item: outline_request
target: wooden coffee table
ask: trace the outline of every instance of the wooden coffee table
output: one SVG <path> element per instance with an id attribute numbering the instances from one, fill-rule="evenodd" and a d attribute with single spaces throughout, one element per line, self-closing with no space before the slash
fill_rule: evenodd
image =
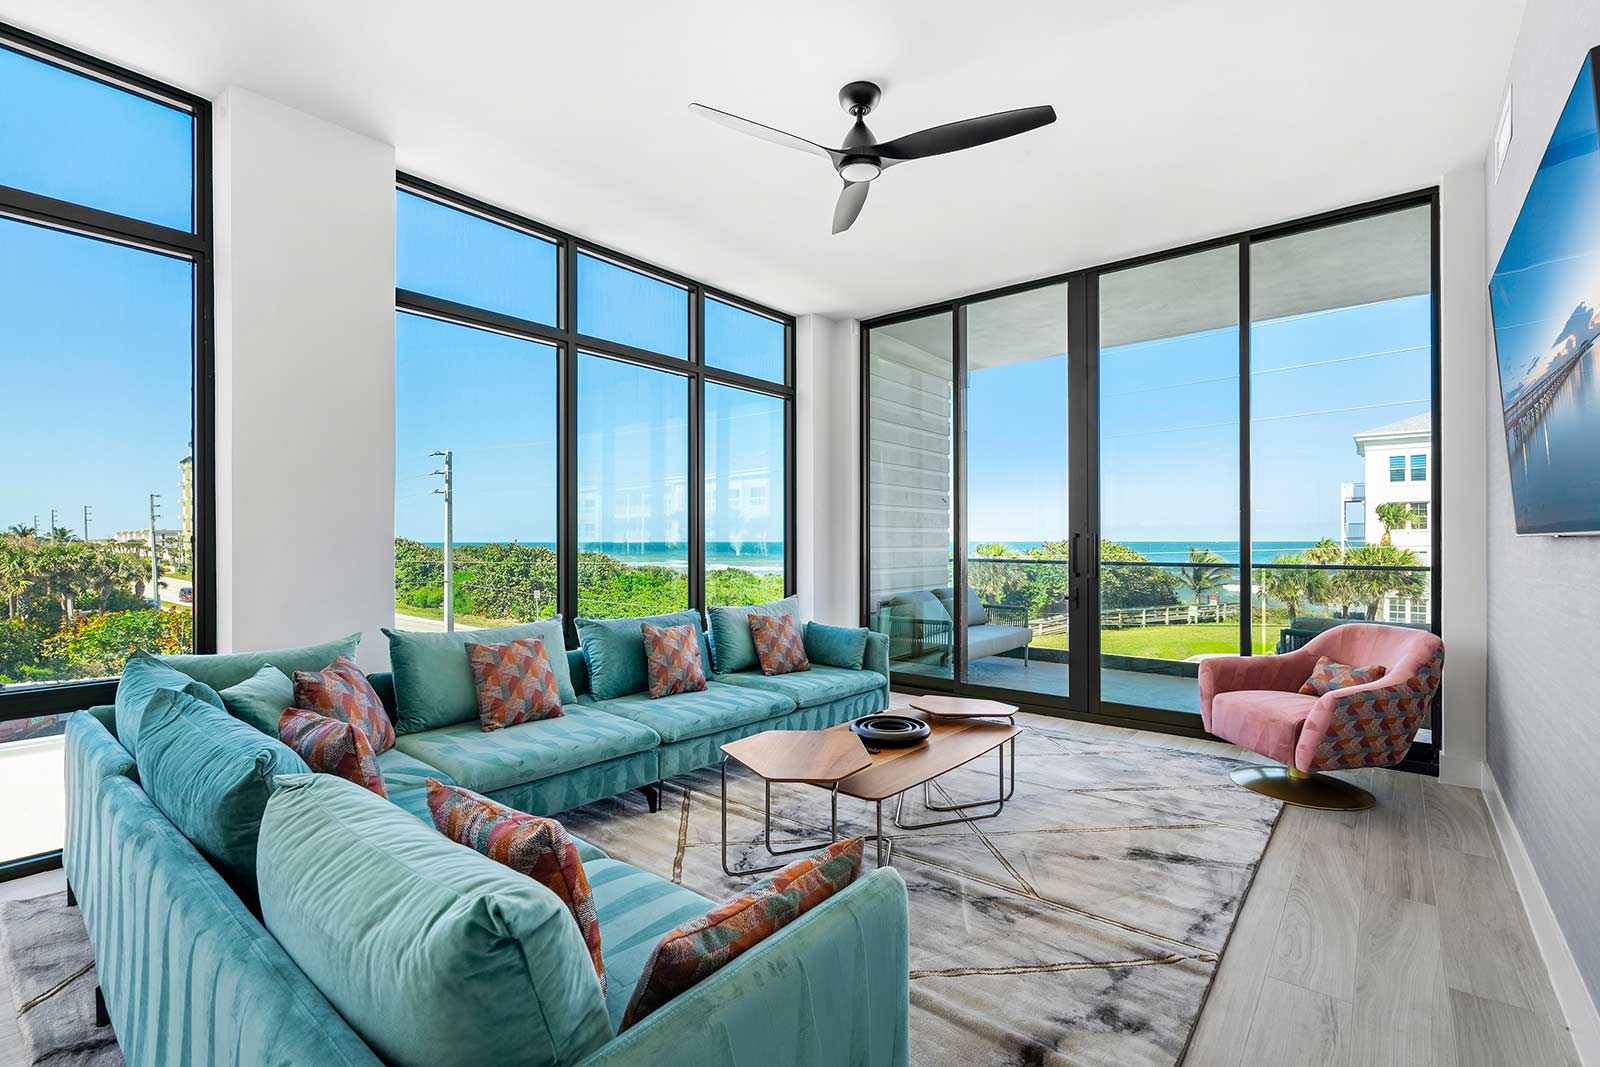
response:
<path id="1" fill-rule="evenodd" d="M 1006 791 L 1004 746 L 1022 731 L 1013 724 L 980 718 L 952 720 L 910 711 L 930 724 L 930 737 L 916 746 L 869 751 L 846 723 L 821 731 L 769 731 L 722 745 L 722 863 L 729 875 L 763 873 L 782 866 L 730 868 L 727 856 L 727 760 L 736 759 L 765 781 L 764 846 L 774 856 L 813 850 L 816 843 L 777 851 L 771 844 L 771 782 L 798 782 L 830 789 L 831 797 L 830 842 L 838 840 L 837 799 L 840 792 L 875 805 L 877 865 L 888 863 L 893 841 L 883 833 L 883 803 L 896 798 L 893 824 L 902 829 L 920 829 L 997 816 L 1012 793 Z M 972 807 L 993 805 L 995 810 L 983 815 L 912 824 L 901 820 L 905 792 L 964 765 L 992 751 L 1000 751 L 1000 778 L 995 799 L 933 809 L 959 812 Z M 1013 744 L 1012 775 L 1013 791 L 1015 759 Z"/>

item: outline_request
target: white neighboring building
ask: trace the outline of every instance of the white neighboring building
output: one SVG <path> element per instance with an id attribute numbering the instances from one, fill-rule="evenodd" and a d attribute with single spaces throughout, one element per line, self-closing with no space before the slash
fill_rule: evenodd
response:
<path id="1" fill-rule="evenodd" d="M 1432 522 L 1431 508 L 1433 471 L 1431 414 L 1424 413 L 1354 435 L 1356 453 L 1364 459 L 1364 517 L 1366 542 L 1378 543 L 1385 528 L 1378 518 L 1377 507 L 1388 502 L 1408 503 L 1415 517 L 1410 528 L 1390 530 L 1391 544 L 1412 551 L 1423 565 L 1431 564 Z M 1382 605 L 1385 620 L 1395 622 L 1428 622 L 1429 598 L 1388 597 Z"/>

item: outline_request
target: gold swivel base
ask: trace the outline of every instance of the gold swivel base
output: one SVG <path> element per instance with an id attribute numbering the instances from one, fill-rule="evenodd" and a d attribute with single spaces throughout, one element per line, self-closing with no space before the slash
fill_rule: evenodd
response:
<path id="1" fill-rule="evenodd" d="M 1342 779 L 1280 766 L 1253 766 L 1235 770 L 1231 775 L 1234 782 L 1253 791 L 1293 805 L 1325 810 L 1350 811 L 1370 809 L 1377 803 L 1373 793 Z"/>

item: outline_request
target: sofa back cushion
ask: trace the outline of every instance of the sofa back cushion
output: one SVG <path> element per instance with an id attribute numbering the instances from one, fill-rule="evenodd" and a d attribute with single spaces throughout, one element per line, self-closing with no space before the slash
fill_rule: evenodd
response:
<path id="1" fill-rule="evenodd" d="M 396 702 L 398 733 L 406 734 L 479 719 L 477 692 L 466 652 L 467 644 L 499 644 L 522 639 L 540 639 L 548 650 L 565 649 L 565 640 L 561 615 L 540 622 L 492 629 L 446 633 L 429 633 L 383 630 L 389 641 Z M 549 656 L 563 705 L 575 702 L 576 696 L 564 656 Z"/>
<path id="2" fill-rule="evenodd" d="M 161 662 L 219 691 L 238 684 L 255 675 L 263 667 L 271 663 L 290 678 L 298 670 L 319 671 L 328 667 L 341 655 L 353 658 L 362 637 L 360 631 L 314 645 L 269 650 L 218 654 L 168 655 L 159 657 Z"/>
<path id="3" fill-rule="evenodd" d="M 256 847 L 260 824 L 276 775 L 307 773 L 307 763 L 279 741 L 188 694 L 171 690 L 158 693 L 147 705 L 139 728 L 140 748 L 136 756 L 140 781 L 154 803 L 193 845 L 219 870 L 249 904 L 255 897 Z"/>
<path id="4" fill-rule="evenodd" d="M 692 623 L 699 638 L 702 663 L 709 662 L 709 651 L 698 612 L 690 610 L 671 614 L 626 619 L 597 619 L 579 618 L 576 623 L 588 671 L 590 691 L 596 700 L 608 700 L 648 690 L 647 663 L 641 624 L 648 623 L 664 628 Z"/>
<path id="5" fill-rule="evenodd" d="M 852 670 L 862 670 L 870 631 L 864 627 L 841 627 L 813 622 L 806 622 L 803 632 L 803 641 L 807 656 L 816 663 Z"/>
<path id="6" fill-rule="evenodd" d="M 778 601 L 756 606 L 712 607 L 707 610 L 716 673 L 731 673 L 757 667 L 758 659 L 748 620 L 751 615 L 786 615 L 799 621 L 798 597 L 789 597 Z"/>
<path id="7" fill-rule="evenodd" d="M 237 718 L 270 736 L 278 736 L 278 725 L 284 711 L 294 706 L 295 699 L 294 684 L 290 677 L 273 665 L 265 665 L 250 678 L 221 690 L 219 695 L 228 711 Z"/>
<path id="8" fill-rule="evenodd" d="M 966 623 L 969 627 L 987 624 L 989 620 L 989 614 L 977 590 L 969 585 L 966 590 Z M 941 587 L 932 591 L 948 616 L 953 619 L 955 615 L 954 592 L 952 587 Z"/>
<path id="9" fill-rule="evenodd" d="M 137 760 L 142 716 L 153 697 L 164 692 L 179 692 L 188 694 L 218 709 L 226 708 L 222 699 L 214 689 L 167 665 L 148 653 L 136 651 L 129 656 L 118 684 L 114 700 L 117 739 Z"/>
<path id="10" fill-rule="evenodd" d="M 612 1035 L 601 989 L 577 923 L 557 896 L 531 879 L 446 838 L 402 809 L 350 783 L 326 774 L 286 778 L 269 803 L 261 831 L 258 869 L 263 919 L 269 931 L 345 1019 L 391 1067 L 422 1067 L 454 1062 L 489 1067 L 529 1067 L 576 1063 L 608 1042 Z"/>

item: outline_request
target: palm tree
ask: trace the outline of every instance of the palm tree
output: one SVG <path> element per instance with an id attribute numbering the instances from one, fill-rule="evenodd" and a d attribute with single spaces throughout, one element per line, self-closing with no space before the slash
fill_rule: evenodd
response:
<path id="1" fill-rule="evenodd" d="M 5 530 L 6 535 L 19 538 L 31 538 L 37 536 L 38 528 L 17 522 Z"/>
<path id="2" fill-rule="evenodd" d="M 1352 548 L 1345 556 L 1346 568 L 1338 573 L 1330 584 L 1341 603 L 1363 605 L 1367 621 L 1375 621 L 1380 603 L 1388 595 L 1411 597 L 1423 595 L 1427 584 L 1427 576 L 1423 572 L 1392 569 L 1418 567 L 1421 563 L 1412 551 L 1383 543 Z"/>
<path id="3" fill-rule="evenodd" d="M 1391 545 L 1391 530 L 1408 528 L 1415 516 L 1409 504 L 1401 502 L 1387 502 L 1377 506 L 1376 511 L 1377 517 L 1384 528 L 1380 544 Z"/>
<path id="4" fill-rule="evenodd" d="M 1177 569 L 1177 579 L 1179 586 L 1190 592 L 1196 605 L 1200 604 L 1209 592 L 1222 589 L 1231 575 L 1232 569 L 1223 559 L 1211 550 L 1190 547 L 1188 562 Z"/>
<path id="5" fill-rule="evenodd" d="M 65 543 L 77 540 L 76 535 L 72 532 L 70 528 L 57 526 L 51 531 L 50 540 L 56 543 Z"/>
<path id="6" fill-rule="evenodd" d="M 1290 626 L 1294 625 L 1300 603 L 1325 603 L 1328 595 L 1328 577 L 1325 571 L 1303 568 L 1309 561 L 1301 554 L 1292 553 L 1278 556 L 1268 565 L 1262 567 L 1261 585 L 1267 597 L 1285 604 Z"/>
<path id="7" fill-rule="evenodd" d="M 1324 564 L 1338 564 L 1343 556 L 1343 550 L 1338 542 L 1328 538 L 1323 538 L 1304 551 L 1303 556 L 1309 563 Z"/>

